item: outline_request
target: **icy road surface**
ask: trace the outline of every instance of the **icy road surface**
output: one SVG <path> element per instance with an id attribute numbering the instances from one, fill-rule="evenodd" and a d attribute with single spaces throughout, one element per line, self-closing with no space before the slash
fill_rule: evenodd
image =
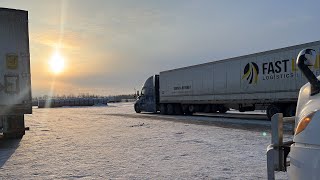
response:
<path id="1" fill-rule="evenodd" d="M 30 131 L 27 131 L 22 140 L 8 141 L 0 140 L 0 179 L 220 179 L 267 179 L 266 164 L 266 148 L 270 141 L 270 122 L 266 121 L 207 117 L 201 116 L 164 116 L 149 114 L 134 114 L 132 103 L 120 103 L 102 107 L 90 107 L 43 109 L 34 109 L 33 115 L 26 115 L 26 126 L 30 126 Z M 286 173 L 277 173 L 276 178 L 281 179 L 287 179 Z"/>

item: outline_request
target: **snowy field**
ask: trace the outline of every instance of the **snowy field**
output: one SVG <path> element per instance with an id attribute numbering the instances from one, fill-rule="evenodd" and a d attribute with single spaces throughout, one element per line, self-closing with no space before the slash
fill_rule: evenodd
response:
<path id="1" fill-rule="evenodd" d="M 108 106 L 94 107 L 83 107 L 44 109 L 33 109 L 33 115 L 26 115 L 26 126 L 30 127 L 23 139 L 10 141 L 0 140 L 0 179 L 218 179 L 267 179 L 266 162 L 266 148 L 270 141 L 270 121 L 223 118 L 217 118 L 205 116 L 165 116 L 150 114 L 134 114 L 132 103 L 116 103 Z M 286 173 L 276 173 L 277 179 L 287 179 Z"/>

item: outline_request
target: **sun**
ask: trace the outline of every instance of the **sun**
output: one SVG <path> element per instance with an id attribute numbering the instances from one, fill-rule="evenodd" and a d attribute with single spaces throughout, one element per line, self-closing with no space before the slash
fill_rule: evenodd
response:
<path id="1" fill-rule="evenodd" d="M 64 69 L 65 65 L 65 61 L 64 59 L 59 52 L 55 52 L 52 56 L 50 60 L 49 61 L 49 65 L 51 70 L 54 74 L 58 74 L 62 72 Z"/>

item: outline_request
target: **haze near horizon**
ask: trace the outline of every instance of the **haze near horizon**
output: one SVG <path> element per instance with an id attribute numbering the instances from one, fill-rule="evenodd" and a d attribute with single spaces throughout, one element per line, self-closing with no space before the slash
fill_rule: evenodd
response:
<path id="1" fill-rule="evenodd" d="M 0 2 L 2 7 L 26 10 L 29 12 L 29 27 L 33 96 L 64 94 L 75 94 L 88 93 L 100 95 L 132 94 L 135 90 L 139 90 L 148 77 L 161 71 L 228 58 L 320 40 L 318 32 L 320 16 L 317 9 L 320 3 L 315 1 L 309 1 L 304 3 L 300 1 L 270 1 L 266 2 L 244 1 L 237 3 L 226 1 L 184 1 L 180 0 L 172 1 L 149 1 L 145 0 L 129 1 L 115 1 L 95 0 L 89 1 L 75 0 L 43 1 L 35 0 L 24 1 L 20 0 L 4 0 Z"/>

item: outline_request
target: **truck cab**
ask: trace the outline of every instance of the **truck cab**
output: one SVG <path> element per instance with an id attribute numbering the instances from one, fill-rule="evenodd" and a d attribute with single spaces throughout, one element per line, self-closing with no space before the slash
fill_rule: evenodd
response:
<path id="1" fill-rule="evenodd" d="M 312 72 L 308 67 L 313 65 L 315 61 L 316 57 L 316 51 L 312 49 L 306 49 L 299 53 L 297 62 L 298 66 L 304 74 L 309 82 L 300 89 L 296 115 L 295 122 L 296 127 L 292 146 L 291 144 L 290 157 L 290 166 L 288 169 L 288 174 L 290 179 L 319 179 L 320 175 L 320 158 L 320 138 L 319 140 L 320 132 L 320 121 L 319 123 L 320 115 L 320 82 L 316 76 Z"/>
<path id="2" fill-rule="evenodd" d="M 137 113 L 144 112 L 151 112 L 156 113 L 159 109 L 159 75 L 153 75 L 146 80 L 141 90 L 141 94 L 138 97 L 134 105 L 134 108 Z"/>
<path id="3" fill-rule="evenodd" d="M 277 123 L 277 118 L 272 118 L 272 124 L 276 124 L 272 128 L 272 139 L 278 139 L 280 133 L 281 140 L 277 143 L 270 144 L 267 151 L 268 169 L 268 179 L 275 179 L 274 171 L 288 171 L 288 175 L 289 179 L 297 180 L 302 179 L 319 179 L 320 175 L 320 138 L 319 140 L 320 132 L 320 82 L 319 77 L 317 78 L 309 68 L 314 64 L 316 57 L 316 51 L 312 49 L 305 49 L 300 52 L 297 59 L 297 65 L 309 82 L 300 88 L 296 114 L 294 119 L 295 125 L 293 140 L 288 142 L 282 142 L 282 123 Z"/>

